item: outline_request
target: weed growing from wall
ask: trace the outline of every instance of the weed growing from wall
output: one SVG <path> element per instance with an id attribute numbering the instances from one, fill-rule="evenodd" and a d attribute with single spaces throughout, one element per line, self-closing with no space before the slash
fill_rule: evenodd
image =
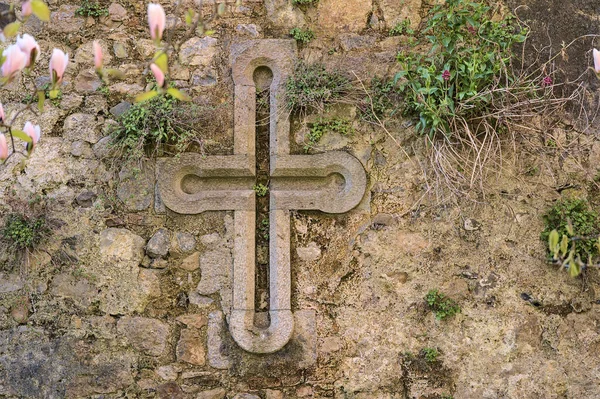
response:
<path id="1" fill-rule="evenodd" d="M 443 320 L 449 317 L 453 316 L 461 311 L 460 306 L 453 300 L 437 290 L 431 290 L 425 295 L 425 300 L 429 308 L 434 314 L 437 320 Z"/>
<path id="2" fill-rule="evenodd" d="M 431 46 L 431 50 L 425 55 L 403 52 L 397 55 L 402 69 L 395 76 L 399 91 L 403 93 L 405 98 L 405 113 L 419 118 L 416 127 L 417 131 L 432 137 L 439 133 L 446 135 L 452 135 L 452 117 L 459 116 L 467 119 L 480 114 L 488 107 L 492 99 L 491 89 L 510 78 L 507 68 L 510 63 L 513 44 L 524 42 L 527 32 L 516 24 L 510 15 L 500 19 L 492 19 L 491 9 L 486 4 L 462 0 L 448 0 L 444 4 L 437 5 L 431 10 L 424 33 Z"/>
<path id="3" fill-rule="evenodd" d="M 102 16 L 106 16 L 109 14 L 108 9 L 102 6 L 97 2 L 93 2 L 90 0 L 82 0 L 80 7 L 75 11 L 76 15 L 87 17 L 91 17 L 98 18 Z"/>
<path id="4" fill-rule="evenodd" d="M 543 215 L 545 227 L 540 239 L 548 243 L 549 256 L 553 263 L 569 271 L 570 276 L 575 277 L 588 267 L 595 266 L 600 250 L 600 220 L 597 213 L 591 209 L 587 201 L 583 199 L 573 198 L 559 201 Z"/>
<path id="5" fill-rule="evenodd" d="M 312 124 L 307 135 L 307 142 L 303 149 L 307 151 L 315 146 L 326 132 L 335 132 L 344 135 L 349 135 L 353 133 L 351 122 L 345 119 L 338 118 L 334 118 L 329 120 L 320 119 Z"/>
<path id="6" fill-rule="evenodd" d="M 354 90 L 351 81 L 340 71 L 328 71 L 322 64 L 315 64 L 311 65 L 304 63 L 300 63 L 296 65 L 293 75 L 290 76 L 286 82 L 286 99 L 289 110 L 293 112 L 323 112 L 326 106 L 340 102 L 345 102 Z"/>
<path id="7" fill-rule="evenodd" d="M 2 238 L 10 246 L 17 249 L 35 248 L 48 234 L 49 230 L 44 216 L 32 217 L 28 217 L 19 213 L 13 213 L 7 217 L 3 228 L 1 231 Z"/>
<path id="8" fill-rule="evenodd" d="M 293 28 L 290 32 L 291 37 L 301 44 L 306 44 L 310 42 L 315 36 L 314 32 L 308 28 L 306 29 L 297 28 Z"/>

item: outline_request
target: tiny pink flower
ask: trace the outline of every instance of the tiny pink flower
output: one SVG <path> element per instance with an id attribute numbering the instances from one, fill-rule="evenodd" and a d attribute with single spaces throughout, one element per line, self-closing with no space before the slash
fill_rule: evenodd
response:
<path id="1" fill-rule="evenodd" d="M 553 82 L 552 77 L 548 76 L 545 76 L 542 81 L 542 86 L 549 86 L 553 84 Z"/>
<path id="2" fill-rule="evenodd" d="M 38 125 L 33 125 L 31 122 L 27 121 L 23 129 L 24 132 L 32 139 L 32 143 L 26 143 L 26 150 L 29 151 L 33 150 L 33 149 L 38 142 L 39 142 L 41 134 L 40 126 Z"/>
<path id="3" fill-rule="evenodd" d="M 148 5 L 148 20 L 150 31 L 151 38 L 156 41 L 160 41 L 166 25 L 166 16 L 163 8 L 160 4 L 150 3 Z"/>
<path id="4" fill-rule="evenodd" d="M 0 123 L 4 123 L 5 119 L 5 114 L 4 109 L 2 103 L 0 103 Z"/>
<path id="5" fill-rule="evenodd" d="M 442 78 L 446 81 L 448 81 L 450 79 L 451 75 L 449 71 L 448 70 L 444 70 L 442 74 Z"/>
<path id="6" fill-rule="evenodd" d="M 36 59 L 40 52 L 40 47 L 36 41 L 32 36 L 28 34 L 24 34 L 23 37 L 19 36 L 18 35 L 16 43 L 23 53 L 27 54 L 27 62 L 26 67 L 28 68 L 32 67 Z"/>
<path id="7" fill-rule="evenodd" d="M 599 74 L 600 74 L 600 51 L 594 48 L 593 50 L 594 68 L 595 72 Z"/>
<path id="8" fill-rule="evenodd" d="M 100 45 L 97 41 L 94 41 L 93 44 L 94 58 L 94 62 L 96 71 L 100 71 L 102 69 L 103 59 L 102 49 Z"/>
<path id="9" fill-rule="evenodd" d="M 0 160 L 6 160 L 8 157 L 8 148 L 7 141 L 5 135 L 0 133 Z"/>
<path id="10" fill-rule="evenodd" d="M 31 0 L 28 0 L 22 4 L 22 15 L 23 17 L 27 17 L 31 15 L 33 11 L 32 8 Z"/>
<path id="11" fill-rule="evenodd" d="M 162 70 L 155 64 L 151 64 L 150 67 L 152 71 L 157 82 L 158 87 L 162 88 L 164 86 L 165 80 L 165 76 Z"/>
<path id="12" fill-rule="evenodd" d="M 5 60 L 1 68 L 2 75 L 10 80 L 14 77 L 15 74 L 24 69 L 27 64 L 28 59 L 28 55 L 21 50 L 18 45 L 14 44 L 4 50 L 3 53 Z"/>
<path id="13" fill-rule="evenodd" d="M 53 49 L 53 50 L 49 65 L 50 75 L 53 85 L 61 84 L 69 60 L 69 56 L 59 49 Z"/>
<path id="14" fill-rule="evenodd" d="M 477 34 L 477 30 L 472 26 L 468 26 L 467 29 L 468 32 L 473 35 Z"/>

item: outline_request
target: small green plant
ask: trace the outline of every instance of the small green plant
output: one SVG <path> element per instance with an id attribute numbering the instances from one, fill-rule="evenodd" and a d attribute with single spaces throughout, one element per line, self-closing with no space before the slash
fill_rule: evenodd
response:
<path id="1" fill-rule="evenodd" d="M 269 238 L 269 219 L 267 218 L 263 218 L 265 219 L 262 219 L 259 227 L 259 231 L 264 240 L 268 240 Z"/>
<path id="2" fill-rule="evenodd" d="M 108 86 L 103 84 L 103 85 L 98 88 L 97 91 L 103 95 L 103 96 L 108 97 L 110 94 L 110 90 L 108 87 Z"/>
<path id="3" fill-rule="evenodd" d="M 422 349 L 421 348 L 421 353 L 424 359 L 429 363 L 434 363 L 437 359 L 439 355 L 439 350 L 438 352 L 437 348 L 426 347 Z"/>
<path id="4" fill-rule="evenodd" d="M 305 29 L 306 30 L 297 27 L 293 28 L 290 32 L 291 37 L 297 41 L 298 42 L 305 44 L 309 43 L 315 36 L 313 31 L 309 28 Z"/>
<path id="5" fill-rule="evenodd" d="M 413 35 L 414 34 L 414 30 L 410 27 L 411 23 L 412 22 L 408 19 L 404 19 L 403 21 L 396 24 L 389 32 L 389 36 L 399 36 L 405 34 L 409 35 Z"/>
<path id="6" fill-rule="evenodd" d="M 269 190 L 268 186 L 265 185 L 261 183 L 253 185 L 253 189 L 258 197 L 262 197 L 266 196 Z"/>
<path id="7" fill-rule="evenodd" d="M 358 105 L 359 114 L 362 119 L 369 122 L 376 122 L 381 118 L 388 118 L 393 116 L 396 112 L 400 99 L 394 85 L 393 81 L 377 77 L 372 80 L 366 96 Z"/>
<path id="8" fill-rule="evenodd" d="M 330 120 L 323 120 L 321 119 L 313 123 L 307 136 L 307 144 L 303 147 L 306 152 L 317 144 L 326 132 L 336 132 L 345 135 L 349 135 L 353 133 L 353 128 L 349 120 L 339 118 L 335 118 Z"/>
<path id="9" fill-rule="evenodd" d="M 342 101 L 352 93 L 353 87 L 349 79 L 339 71 L 327 71 L 323 64 L 312 64 L 300 63 L 295 66 L 294 74 L 289 77 L 286 82 L 286 99 L 288 108 L 293 112 L 323 111 L 326 106 Z"/>
<path id="10" fill-rule="evenodd" d="M 456 314 L 461 312 L 460 306 L 456 302 L 437 290 L 431 290 L 425 295 L 425 300 L 430 309 L 433 311 L 437 320 L 443 320 Z"/>
<path id="11" fill-rule="evenodd" d="M 116 126 L 111 129 L 113 144 L 121 153 L 125 157 L 130 160 L 140 159 L 145 156 L 147 151 L 156 151 L 159 147 L 167 145 L 174 147 L 176 152 L 183 152 L 194 139 L 194 135 L 177 114 L 182 110 L 176 108 L 177 100 L 166 94 L 157 96 L 149 100 L 134 104 L 120 117 Z"/>
<path id="12" fill-rule="evenodd" d="M 83 0 L 80 7 L 75 11 L 76 15 L 87 17 L 92 17 L 97 18 L 103 16 L 107 16 L 109 13 L 107 8 L 103 7 L 97 2 L 93 2 L 89 0 Z"/>
<path id="13" fill-rule="evenodd" d="M 545 228 L 541 235 L 542 240 L 548 242 L 548 249 L 552 262 L 569 271 L 570 275 L 574 277 L 580 274 L 582 270 L 590 266 L 596 266 L 594 261 L 600 253 L 600 221 L 597 213 L 591 209 L 589 203 L 584 199 L 571 198 L 558 201 L 544 216 Z"/>
<path id="14" fill-rule="evenodd" d="M 21 214 L 16 213 L 8 216 L 5 223 L 4 227 L 1 232 L 4 239 L 6 241 L 11 245 L 18 249 L 33 248 L 37 246 L 45 236 L 46 237 L 49 231 L 46 224 L 46 220 L 43 216 L 31 218 L 28 218 Z"/>
<path id="15" fill-rule="evenodd" d="M 431 49 L 427 55 L 420 55 L 413 52 L 401 52 L 397 58 L 402 68 L 395 76 L 399 91 L 405 95 L 405 113 L 416 117 L 418 121 L 416 125 L 418 132 L 434 137 L 438 132 L 447 136 L 451 134 L 451 120 L 456 116 L 467 120 L 484 112 L 492 101 L 492 90 L 510 79 L 508 69 L 512 55 L 512 48 L 514 44 L 523 42 L 526 38 L 527 31 L 517 26 L 513 17 L 509 15 L 503 18 L 494 18 L 492 9 L 483 2 L 476 2 L 469 0 L 448 0 L 433 7 L 430 13 L 424 33 Z"/>
<path id="16" fill-rule="evenodd" d="M 309 5 L 316 4 L 318 0 L 293 0 L 293 4 L 298 5 Z"/>

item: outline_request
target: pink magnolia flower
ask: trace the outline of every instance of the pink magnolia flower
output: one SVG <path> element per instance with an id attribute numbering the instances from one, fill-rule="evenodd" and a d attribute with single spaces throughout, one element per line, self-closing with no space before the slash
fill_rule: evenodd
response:
<path id="1" fill-rule="evenodd" d="M 63 76 L 67 67 L 69 59 L 69 56 L 59 49 L 53 49 L 53 50 L 49 65 L 50 75 L 53 85 L 59 84 L 62 82 Z"/>
<path id="2" fill-rule="evenodd" d="M 31 15 L 33 11 L 32 8 L 31 0 L 28 0 L 22 4 L 22 15 L 23 17 L 27 17 Z"/>
<path id="3" fill-rule="evenodd" d="M 27 121 L 23 129 L 24 132 L 32 139 L 32 143 L 26 143 L 26 150 L 29 151 L 33 150 L 34 146 L 39 142 L 41 134 L 40 126 L 38 125 L 33 125 L 31 122 Z"/>
<path id="4" fill-rule="evenodd" d="M 19 36 L 18 35 L 16 43 L 23 53 L 27 54 L 27 62 L 26 67 L 30 68 L 34 64 L 36 59 L 40 52 L 40 47 L 36 41 L 32 36 L 28 34 L 24 34 L 23 37 Z"/>
<path id="5" fill-rule="evenodd" d="M 594 48 L 593 51 L 594 66 L 595 72 L 600 74 L 600 51 Z"/>
<path id="6" fill-rule="evenodd" d="M 102 49 L 98 41 L 94 41 L 93 44 L 94 58 L 94 62 L 96 71 L 100 71 L 102 69 L 103 59 Z"/>
<path id="7" fill-rule="evenodd" d="M 160 4 L 150 3 L 148 5 L 148 20 L 150 31 L 151 38 L 156 41 L 159 41 L 162 37 L 163 32 L 165 28 L 166 22 L 166 16 L 164 10 Z"/>
<path id="8" fill-rule="evenodd" d="M 4 123 L 5 119 L 5 114 L 4 109 L 2 103 L 0 103 L 0 122 L 3 123 Z"/>
<path id="9" fill-rule="evenodd" d="M 0 134 L 0 160 L 6 160 L 8 157 L 8 147 L 6 138 L 4 134 Z"/>
<path id="10" fill-rule="evenodd" d="M 164 86 L 165 80 L 165 76 L 163 71 L 155 64 L 151 64 L 150 67 L 152 71 L 157 82 L 158 87 L 162 88 Z"/>
<path id="11" fill-rule="evenodd" d="M 5 58 L 5 60 L 1 68 L 2 75 L 10 80 L 14 77 L 14 75 L 23 69 L 27 64 L 27 59 L 28 55 L 21 50 L 18 45 L 14 44 L 6 48 L 2 53 Z"/>

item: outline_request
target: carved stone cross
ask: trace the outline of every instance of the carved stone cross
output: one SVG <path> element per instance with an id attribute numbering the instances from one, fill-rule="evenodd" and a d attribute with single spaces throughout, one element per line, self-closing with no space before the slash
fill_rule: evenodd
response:
<path id="1" fill-rule="evenodd" d="M 161 178 L 158 183 L 159 192 L 166 207 L 180 214 L 197 214 L 205 211 L 234 210 L 233 299 L 229 322 L 230 332 L 239 346 L 252 353 L 273 353 L 284 347 L 293 334 L 294 322 L 291 305 L 290 240 L 290 210 L 318 210 L 329 213 L 341 213 L 349 211 L 360 203 L 366 188 L 366 175 L 361 163 L 348 153 L 337 151 L 313 155 L 290 155 L 289 136 L 289 114 L 286 109 L 284 87 L 286 79 L 292 71 L 296 56 L 296 46 L 293 40 L 266 39 L 249 41 L 232 45 L 231 53 L 232 73 L 235 87 L 234 112 L 234 154 L 227 156 L 204 156 L 193 153 L 184 153 L 177 159 L 160 159 L 158 165 Z M 269 137 L 269 194 L 269 288 L 270 292 L 269 311 L 270 324 L 266 327 L 255 326 L 255 240 L 256 216 L 254 187 L 256 179 L 256 99 L 255 70 L 266 67 L 273 74 L 270 88 Z"/>

